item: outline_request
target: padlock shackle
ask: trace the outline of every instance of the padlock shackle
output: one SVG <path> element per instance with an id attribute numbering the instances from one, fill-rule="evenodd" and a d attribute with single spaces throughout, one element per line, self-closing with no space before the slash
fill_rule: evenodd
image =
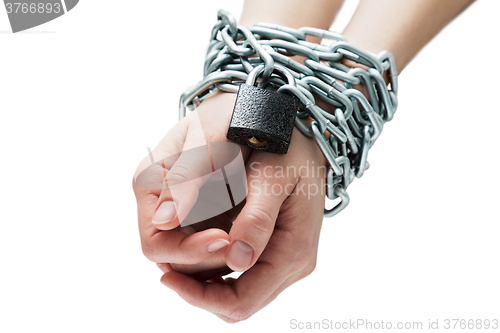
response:
<path id="1" fill-rule="evenodd" d="M 277 64 L 274 65 L 273 73 L 278 74 L 281 78 L 286 79 L 288 84 L 294 86 L 296 86 L 296 81 L 293 75 L 284 66 Z M 265 67 L 264 63 L 260 65 L 256 66 L 248 75 L 246 82 L 245 81 L 246 84 L 254 86 L 259 76 L 263 72 L 265 68 Z"/>

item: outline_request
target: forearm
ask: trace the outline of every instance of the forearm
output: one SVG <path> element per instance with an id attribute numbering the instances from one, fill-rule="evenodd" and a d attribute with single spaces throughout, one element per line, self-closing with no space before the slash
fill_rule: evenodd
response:
<path id="1" fill-rule="evenodd" d="M 419 51 L 443 28 L 471 4 L 473 0 L 362 0 L 349 24 L 344 31 L 344 35 L 352 44 L 371 51 L 377 53 L 383 50 L 388 50 L 394 55 L 399 73 L 401 72 Z"/>
<path id="2" fill-rule="evenodd" d="M 240 20 L 240 25 L 249 26 L 259 22 L 265 22 L 277 24 L 294 28 L 299 28 L 304 26 L 313 27 L 324 29 L 329 29 L 344 0 L 274 0 L 246 0 L 244 4 L 243 11 Z"/>

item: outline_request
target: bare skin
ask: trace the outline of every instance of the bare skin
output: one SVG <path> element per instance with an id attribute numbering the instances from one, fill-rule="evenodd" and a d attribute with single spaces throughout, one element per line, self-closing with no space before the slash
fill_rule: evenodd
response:
<path id="1" fill-rule="evenodd" d="M 191 304 L 209 311 L 228 322 L 242 321 L 265 306 L 287 287 L 311 273 L 315 267 L 318 241 L 323 217 L 324 193 L 320 191 L 312 196 L 299 189 L 313 186 L 323 189 L 325 171 L 303 175 L 273 176 L 272 171 L 281 166 L 307 167 L 305 161 L 313 162 L 324 167 L 326 161 L 314 142 L 305 137 L 295 129 L 289 151 L 286 155 L 278 155 L 241 148 L 246 163 L 249 193 L 245 204 L 229 231 L 215 228 L 195 232 L 188 228 L 179 228 L 179 217 L 196 201 L 198 184 L 194 183 L 181 200 L 172 197 L 168 190 L 150 190 L 139 187 L 134 180 L 134 190 L 137 197 L 140 235 L 144 253 L 151 260 L 157 263 L 164 274 L 161 281 Z M 376 53 L 382 50 L 390 50 L 394 55 L 399 71 L 403 70 L 415 55 L 448 23 L 470 4 L 472 0 L 362 0 L 344 34 L 351 43 Z M 177 124 L 154 150 L 153 155 L 159 157 L 178 153 L 183 150 L 216 141 L 224 142 L 235 98 L 234 94 L 218 93 L 204 101 L 195 112 Z M 330 27 L 343 1 L 314 0 L 314 6 L 304 6 L 304 0 L 278 1 L 247 0 L 239 23 L 247 26 L 262 21 L 295 27 L 310 26 L 326 29 Z M 235 271 L 245 272 L 236 280 L 217 277 L 206 281 L 200 281 L 179 271 L 187 272 L 198 264 L 198 268 L 217 267 L 224 263 Z M 170 165 L 157 165 L 166 183 L 196 172 L 193 161 L 185 161 L 180 158 Z M 291 190 L 277 195 L 265 193 L 265 188 L 274 185 Z M 176 201 L 172 217 L 158 208 L 170 206 L 172 200 Z M 136 176 L 150 164 L 147 157 L 138 168 Z M 199 131 L 195 119 L 201 119 L 203 131 Z M 212 243 L 221 246 L 215 251 Z"/>

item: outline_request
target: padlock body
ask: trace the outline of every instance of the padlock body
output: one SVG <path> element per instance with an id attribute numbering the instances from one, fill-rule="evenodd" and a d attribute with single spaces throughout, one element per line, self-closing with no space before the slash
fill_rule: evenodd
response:
<path id="1" fill-rule="evenodd" d="M 285 154 L 289 146 L 293 130 L 295 118 L 299 103 L 295 97 L 245 84 L 241 84 L 239 89 L 227 135 L 227 138 L 239 144 L 255 149 L 275 153 Z"/>

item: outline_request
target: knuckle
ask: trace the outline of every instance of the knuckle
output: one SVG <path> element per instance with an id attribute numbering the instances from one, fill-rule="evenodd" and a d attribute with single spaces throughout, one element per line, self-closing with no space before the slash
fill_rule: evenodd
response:
<path id="1" fill-rule="evenodd" d="M 309 265 L 314 261 L 314 255 L 313 251 L 312 246 L 306 245 L 308 246 L 303 246 L 299 252 L 298 252 L 296 257 L 294 261 L 295 265 L 294 264 L 296 273 L 297 272 L 306 270 Z"/>
<path id="2" fill-rule="evenodd" d="M 165 181 L 170 183 L 171 182 L 178 183 L 183 182 L 188 180 L 189 170 L 188 168 L 182 165 L 178 164 L 175 164 L 167 173 L 165 177 Z"/>
<path id="3" fill-rule="evenodd" d="M 270 234 L 274 228 L 274 220 L 267 211 L 258 206 L 252 206 L 247 216 L 247 219 L 251 225 L 260 231 L 266 234 Z"/>
<path id="4" fill-rule="evenodd" d="M 229 314 L 229 319 L 233 321 L 231 322 L 234 323 L 242 321 L 248 319 L 253 313 L 252 309 L 248 307 L 243 307 L 245 308 L 238 308 Z"/>
<path id="5" fill-rule="evenodd" d="M 233 318 L 223 317 L 219 317 L 227 323 L 231 324 L 236 323 L 240 322 L 238 321 L 240 320 L 231 319 Z"/>
<path id="6" fill-rule="evenodd" d="M 316 260 L 312 260 L 304 269 L 301 275 L 300 274 L 300 279 L 302 279 L 308 276 L 313 273 L 316 267 Z"/>
<path id="7" fill-rule="evenodd" d="M 190 297 L 187 297 L 183 299 L 185 300 L 185 301 L 192 306 L 197 307 L 199 307 L 199 305 L 194 298 Z"/>

